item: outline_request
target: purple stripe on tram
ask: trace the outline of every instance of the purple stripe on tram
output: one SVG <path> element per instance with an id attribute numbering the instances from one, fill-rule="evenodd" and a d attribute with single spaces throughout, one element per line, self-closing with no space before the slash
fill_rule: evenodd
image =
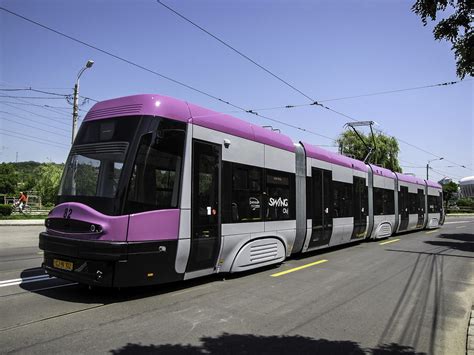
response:
<path id="1" fill-rule="evenodd" d="M 128 215 L 120 216 L 113 216 L 105 215 L 83 204 L 72 202 L 58 205 L 47 218 L 64 218 L 65 211 L 71 211 L 70 215 L 70 219 L 98 225 L 102 227 L 102 233 L 78 233 L 64 232 L 48 229 L 49 234 L 60 236 L 67 236 L 79 239 L 124 242 L 127 240 L 131 242 L 137 241 L 160 240 L 174 240 L 178 239 L 179 229 L 180 213 L 180 209 L 160 210 L 147 212 L 130 215 L 130 222 Z"/>
<path id="2" fill-rule="evenodd" d="M 102 226 L 102 233 L 80 233 L 62 232 L 48 229 L 48 232 L 53 235 L 73 237 L 79 239 L 92 239 L 96 240 L 124 242 L 127 234 L 128 222 L 128 215 L 120 216 L 113 216 L 105 215 L 84 204 L 72 202 L 68 202 L 59 205 L 54 208 L 49 215 L 48 218 L 59 218 L 63 219 L 66 213 L 70 219 L 72 219 Z"/>
<path id="3" fill-rule="evenodd" d="M 180 211 L 179 209 L 171 209 L 169 210 L 159 210 L 130 215 L 130 221 L 127 241 L 129 242 L 159 240 L 177 240 L 179 231 Z"/>

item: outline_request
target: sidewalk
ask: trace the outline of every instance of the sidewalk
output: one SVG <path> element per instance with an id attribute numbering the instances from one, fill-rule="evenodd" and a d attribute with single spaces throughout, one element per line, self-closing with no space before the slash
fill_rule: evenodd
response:
<path id="1" fill-rule="evenodd" d="M 22 220 L 0 220 L 0 226 L 35 226 L 44 225 L 44 219 L 26 219 Z"/>

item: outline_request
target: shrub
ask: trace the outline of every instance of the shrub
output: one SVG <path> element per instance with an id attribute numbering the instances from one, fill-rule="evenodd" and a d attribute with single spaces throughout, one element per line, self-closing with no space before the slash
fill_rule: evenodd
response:
<path id="1" fill-rule="evenodd" d="M 457 205 L 460 207 L 467 207 L 474 208 L 474 199 L 470 198 L 461 198 L 457 201 Z"/>
<path id="2" fill-rule="evenodd" d="M 12 205 L 0 204 L 0 215 L 3 216 L 7 216 L 11 215 L 12 211 Z"/>

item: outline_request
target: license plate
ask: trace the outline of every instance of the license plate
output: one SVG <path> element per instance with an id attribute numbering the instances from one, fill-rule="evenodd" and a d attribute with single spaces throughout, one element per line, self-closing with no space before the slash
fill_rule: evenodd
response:
<path id="1" fill-rule="evenodd" d="M 53 267 L 64 270 L 71 271 L 73 270 L 73 263 L 57 259 L 53 259 Z"/>

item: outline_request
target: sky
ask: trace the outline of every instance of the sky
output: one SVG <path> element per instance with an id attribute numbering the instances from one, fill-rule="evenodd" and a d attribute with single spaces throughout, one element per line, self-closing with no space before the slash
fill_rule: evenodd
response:
<path id="1" fill-rule="evenodd" d="M 80 95 L 99 101 L 112 98 L 143 93 L 154 93 L 175 97 L 221 112 L 228 113 L 258 125 L 271 125 L 296 141 L 308 141 L 336 152 L 333 139 L 343 132 L 349 119 L 318 106 L 310 105 L 295 108 L 261 109 L 312 103 L 309 99 L 284 84 L 153 0 L 92 0 L 72 1 L 50 0 L 2 0 L 0 6 L 32 20 L 161 74 L 243 108 L 255 110 L 263 115 L 317 133 L 313 134 L 249 114 L 185 87 L 52 32 L 0 10 L 0 162 L 25 161 L 64 162 L 71 145 L 72 107 L 63 96 L 27 91 L 6 90 L 32 88 L 63 95 L 71 94 L 78 72 L 90 58 L 95 65 L 81 76 Z M 445 159 L 431 162 L 430 179 L 437 180 L 447 176 L 456 180 L 474 174 L 473 80 L 468 76 L 459 84 L 339 100 L 332 99 L 457 81 L 454 56 L 449 43 L 433 40 L 432 25 L 423 26 L 421 21 L 410 9 L 414 1 L 385 1 L 235 0 L 222 1 L 214 0 L 187 1 L 163 0 L 166 4 L 220 38 L 315 100 L 356 120 L 377 122 L 376 128 L 401 140 L 399 157 L 403 171 L 425 178 L 427 162 L 441 156 Z M 82 119 L 94 103 L 81 101 L 80 114 Z"/>

